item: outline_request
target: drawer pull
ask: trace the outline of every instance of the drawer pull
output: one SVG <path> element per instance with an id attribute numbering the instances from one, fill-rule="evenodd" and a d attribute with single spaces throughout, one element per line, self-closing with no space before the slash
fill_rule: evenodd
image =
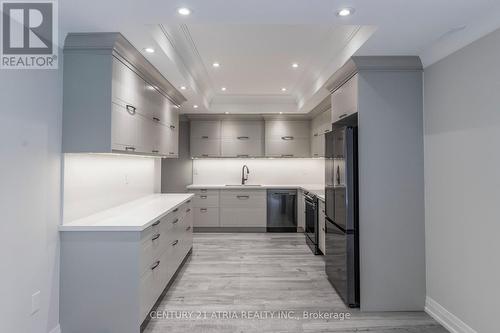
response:
<path id="1" fill-rule="evenodd" d="M 174 213 L 178 211 L 180 209 L 177 208 L 173 210 Z"/>
<path id="2" fill-rule="evenodd" d="M 207 189 L 201 189 L 200 191 L 204 193 L 207 192 Z"/>
<path id="3" fill-rule="evenodd" d="M 186 231 L 189 231 L 191 228 L 191 226 L 188 226 L 186 229 Z"/>
<path id="4" fill-rule="evenodd" d="M 319 156 L 319 154 L 315 153 L 314 155 L 315 157 Z"/>
<path id="5" fill-rule="evenodd" d="M 314 137 L 318 137 L 320 135 L 318 133 L 314 133 Z"/>
<path id="6" fill-rule="evenodd" d="M 132 146 L 125 147 L 125 150 L 128 151 L 135 151 L 136 149 L 136 148 Z"/>
<path id="7" fill-rule="evenodd" d="M 160 118 L 156 117 L 153 117 L 153 120 L 157 122 L 160 122 Z"/>
<path id="8" fill-rule="evenodd" d="M 201 195 L 200 198 L 203 199 L 207 199 L 207 196 L 205 195 Z"/>
<path id="9" fill-rule="evenodd" d="M 186 213 L 189 213 L 191 210 L 189 207 L 186 211 Z"/>
<path id="10" fill-rule="evenodd" d="M 246 195 L 238 195 L 237 198 L 241 200 L 246 200 L 250 198 L 250 196 Z"/>
<path id="11" fill-rule="evenodd" d="M 341 115 L 338 117 L 340 119 L 345 117 L 349 114 L 345 113 Z"/>
<path id="12" fill-rule="evenodd" d="M 324 132 L 325 133 L 327 133 L 331 131 L 329 129 L 325 129 Z"/>
<path id="13" fill-rule="evenodd" d="M 170 244 L 173 246 L 176 246 L 177 245 L 179 241 L 177 240 L 176 240 Z"/>
<path id="14" fill-rule="evenodd" d="M 176 128 L 174 125 L 170 125 L 170 129 L 172 129 L 172 130 Z"/>
<path id="15" fill-rule="evenodd" d="M 155 270 L 160 264 L 160 260 L 156 261 L 151 267 L 151 270 Z"/>
<path id="16" fill-rule="evenodd" d="M 178 218 L 173 221 L 172 220 L 172 224 L 175 224 L 179 222 L 179 219 Z"/>
<path id="17" fill-rule="evenodd" d="M 209 139 L 209 137 L 207 136 L 202 136 L 201 139 Z"/>
<path id="18" fill-rule="evenodd" d="M 205 157 L 209 157 L 209 155 L 207 154 L 203 154 L 200 156 Z"/>
<path id="19" fill-rule="evenodd" d="M 250 156 L 247 154 L 240 154 L 242 155 L 237 155 L 238 158 L 247 158 Z"/>
<path id="20" fill-rule="evenodd" d="M 126 105 L 126 109 L 129 114 L 131 115 L 135 115 L 136 113 L 136 107 L 135 107 L 132 105 Z"/>
<path id="21" fill-rule="evenodd" d="M 160 238 L 160 234 L 159 233 L 157 234 L 156 235 L 152 237 L 152 241 L 154 241 Z"/>
<path id="22" fill-rule="evenodd" d="M 188 199 L 187 204 L 191 203 L 191 200 L 189 200 Z"/>
<path id="23" fill-rule="evenodd" d="M 154 227 L 154 226 L 158 226 L 159 225 L 161 221 L 159 220 L 155 222 L 151 225 Z"/>
<path id="24" fill-rule="evenodd" d="M 170 155 L 174 155 L 176 153 L 174 152 L 169 152 Z"/>
<path id="25" fill-rule="evenodd" d="M 152 153 L 156 153 L 155 154 L 159 153 L 159 150 L 152 150 Z"/>
<path id="26" fill-rule="evenodd" d="M 237 139 L 240 140 L 247 140 L 250 138 L 247 136 L 238 136 Z"/>
<path id="27" fill-rule="evenodd" d="M 284 136 L 280 138 L 283 140 L 294 140 L 294 137 L 292 136 Z"/>
<path id="28" fill-rule="evenodd" d="M 208 209 L 206 208 L 200 208 L 200 211 L 203 212 L 207 212 Z"/>
<path id="29" fill-rule="evenodd" d="M 294 155 L 292 154 L 282 154 L 281 157 L 294 157 Z"/>

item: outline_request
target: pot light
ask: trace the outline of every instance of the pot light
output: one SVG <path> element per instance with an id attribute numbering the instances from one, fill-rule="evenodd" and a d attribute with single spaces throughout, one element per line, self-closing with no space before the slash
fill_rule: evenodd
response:
<path id="1" fill-rule="evenodd" d="M 215 62 L 211 65 L 215 68 L 219 68 L 220 67 L 220 63 L 219 62 Z"/>
<path id="2" fill-rule="evenodd" d="M 287 88 L 281 88 L 282 93 L 283 92 L 286 92 L 287 90 Z"/>
<path id="3" fill-rule="evenodd" d="M 198 108 L 198 105 L 193 105 L 193 108 L 196 109 Z"/>
<path id="4" fill-rule="evenodd" d="M 279 112 L 279 114 L 283 114 L 283 112 Z"/>
<path id="5" fill-rule="evenodd" d="M 225 114 L 229 114 L 229 112 L 225 112 Z"/>
<path id="6" fill-rule="evenodd" d="M 228 89 L 225 87 L 223 87 L 222 86 L 221 91 L 225 91 Z"/>
<path id="7" fill-rule="evenodd" d="M 148 47 L 144 49 L 144 52 L 149 53 L 150 53 L 150 54 L 155 52 L 155 49 L 150 47 Z"/>
<path id="8" fill-rule="evenodd" d="M 297 63 L 293 63 L 292 66 L 292 68 L 298 68 L 299 66 L 299 64 Z"/>
<path id="9" fill-rule="evenodd" d="M 178 14 L 182 15 L 183 16 L 187 16 L 191 14 L 191 10 L 188 8 L 184 7 L 177 9 Z"/>
<path id="10" fill-rule="evenodd" d="M 352 15 L 354 13 L 354 9 L 352 8 L 341 8 L 337 13 L 338 16 L 344 17 Z"/>
<path id="11" fill-rule="evenodd" d="M 181 90 L 185 90 L 188 88 L 185 86 L 181 86 L 180 88 Z"/>

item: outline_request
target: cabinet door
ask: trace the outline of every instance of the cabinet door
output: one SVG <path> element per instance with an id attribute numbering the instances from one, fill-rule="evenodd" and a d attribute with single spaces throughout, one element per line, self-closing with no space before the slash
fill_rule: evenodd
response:
<path id="1" fill-rule="evenodd" d="M 352 114 L 358 112 L 358 75 L 356 75 L 353 77 L 342 86 L 335 91 L 332 95 L 331 99 L 332 103 L 332 121 L 335 122 Z"/>
<path id="2" fill-rule="evenodd" d="M 221 155 L 225 157 L 256 157 L 263 156 L 263 144 L 262 140 L 252 139 L 245 139 L 222 139 L 221 144 Z"/>
<path id="3" fill-rule="evenodd" d="M 194 227 L 219 227 L 219 207 L 200 207 L 198 208 L 194 208 Z"/>
<path id="4" fill-rule="evenodd" d="M 314 157 L 324 157 L 325 155 L 324 149 L 325 147 L 325 135 L 323 134 L 315 134 L 312 136 L 311 145 L 311 156 Z"/>
<path id="5" fill-rule="evenodd" d="M 168 126 L 169 136 L 167 153 L 166 156 L 173 158 L 177 158 L 179 149 L 179 116 L 177 110 L 173 110 L 170 114 L 170 120 L 169 118 L 170 123 Z"/>
<path id="6" fill-rule="evenodd" d="M 221 155 L 227 157 L 254 157 L 263 156 L 263 146 L 264 124 L 262 121 L 244 120 L 237 121 L 225 120 L 221 122 Z"/>
<path id="7" fill-rule="evenodd" d="M 127 105 L 131 105 L 142 112 L 146 99 L 145 96 L 146 84 L 144 80 L 127 66 L 117 59 L 113 57 L 112 84 L 112 93 L 114 102 L 123 103 Z"/>
<path id="8" fill-rule="evenodd" d="M 138 139 L 140 120 L 138 120 L 139 115 L 136 113 L 130 112 L 125 108 L 112 102 L 112 142 L 112 149 L 114 150 L 134 152 L 139 150 Z"/>
<path id="9" fill-rule="evenodd" d="M 191 139 L 190 146 L 190 153 L 192 157 L 220 157 L 220 139 Z"/>
<path id="10" fill-rule="evenodd" d="M 285 138 L 266 139 L 265 148 L 266 152 L 266 156 L 273 157 L 310 157 L 310 140 L 305 138 L 297 138 L 289 139 Z"/>
<path id="11" fill-rule="evenodd" d="M 206 139 L 211 140 L 216 139 L 220 139 L 221 122 L 219 121 L 192 120 L 191 122 L 190 133 L 192 139 Z"/>
<path id="12" fill-rule="evenodd" d="M 303 138 L 308 139 L 310 135 L 310 122 L 307 120 L 303 120 L 298 121 L 294 120 L 268 120 L 265 124 L 265 133 L 266 139 L 280 139 L 284 138 L 292 139 Z"/>
<path id="13" fill-rule="evenodd" d="M 266 227 L 266 191 L 262 190 L 223 190 L 220 195 L 220 225 L 223 227 Z"/>

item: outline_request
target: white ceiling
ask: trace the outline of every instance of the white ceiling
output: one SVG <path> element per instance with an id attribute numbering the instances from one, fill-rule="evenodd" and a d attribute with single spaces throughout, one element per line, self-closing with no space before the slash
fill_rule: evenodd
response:
<path id="1" fill-rule="evenodd" d="M 66 32 L 99 31 L 120 31 L 139 49 L 152 45 L 158 51 L 146 57 L 176 86 L 186 85 L 190 88 L 184 93 L 189 101 L 182 107 L 185 112 L 216 112 L 227 111 L 259 113 L 282 111 L 306 112 L 326 96 L 321 84 L 351 55 L 420 55 L 425 67 L 486 34 L 500 27 L 500 0 L 420 0 L 416 1 L 392 0 L 212 0 L 106 0 L 67 0 L 59 2 L 61 42 Z M 353 7 L 356 11 L 352 17 L 342 18 L 336 16 L 335 11 L 343 7 Z M 181 6 L 188 6 L 194 11 L 190 17 L 179 17 L 175 10 Z M 301 64 L 300 70 L 292 71 L 289 66 L 294 60 Z M 220 61 L 222 65 L 216 72 L 211 66 L 212 61 Z M 220 86 L 228 86 L 225 94 L 220 91 Z M 279 90 L 283 87 L 289 88 L 285 94 Z M 197 110 L 191 109 L 195 103 L 200 106 Z M 352 36 L 356 26 L 362 28 Z"/>

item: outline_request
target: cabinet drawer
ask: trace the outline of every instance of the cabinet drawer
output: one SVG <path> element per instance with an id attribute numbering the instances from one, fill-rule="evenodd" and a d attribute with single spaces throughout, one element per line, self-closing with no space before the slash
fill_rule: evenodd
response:
<path id="1" fill-rule="evenodd" d="M 257 208 L 229 207 L 222 207 L 221 212 L 220 221 L 221 227 L 266 227 L 266 210 Z"/>
<path id="2" fill-rule="evenodd" d="M 198 191 L 194 191 L 195 195 L 194 200 L 194 207 L 196 208 L 217 207 L 219 206 L 219 191 L 217 190 L 196 190 Z"/>
<path id="3" fill-rule="evenodd" d="M 194 227 L 219 227 L 219 208 L 213 207 L 202 207 L 194 209 Z"/>
<path id="4" fill-rule="evenodd" d="M 227 157 L 256 157 L 263 156 L 263 141 L 259 139 L 222 139 L 221 144 L 221 155 Z"/>
<path id="5" fill-rule="evenodd" d="M 266 190 L 222 190 L 221 193 L 220 204 L 221 202 L 221 207 L 247 208 L 262 209 L 265 211 L 266 205 Z"/>

